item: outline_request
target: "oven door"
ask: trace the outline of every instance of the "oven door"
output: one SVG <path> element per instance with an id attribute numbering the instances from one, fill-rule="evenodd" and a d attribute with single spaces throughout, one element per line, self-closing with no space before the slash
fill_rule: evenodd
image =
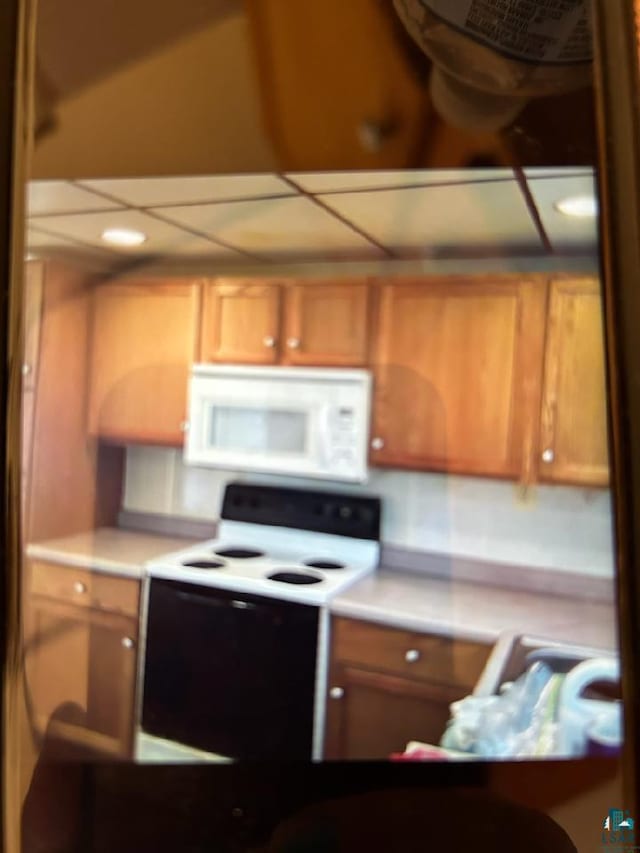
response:
<path id="1" fill-rule="evenodd" d="M 314 607 L 175 582 L 153 579 L 150 584 L 144 682 L 142 729 L 149 734 L 233 759 L 310 759 L 312 750 L 318 610 Z"/>

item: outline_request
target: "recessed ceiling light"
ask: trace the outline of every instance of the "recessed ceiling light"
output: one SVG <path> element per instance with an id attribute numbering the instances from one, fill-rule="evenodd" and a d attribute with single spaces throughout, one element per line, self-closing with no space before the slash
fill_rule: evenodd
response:
<path id="1" fill-rule="evenodd" d="M 554 207 L 561 213 L 567 216 L 578 218 L 594 218 L 598 212 L 598 204 L 596 198 L 591 195 L 580 195 L 578 196 L 573 196 L 562 199 L 555 203 Z"/>
<path id="2" fill-rule="evenodd" d="M 102 232 L 101 236 L 101 240 L 112 245 L 131 247 L 142 245 L 147 239 L 147 235 L 140 231 L 134 229 L 122 228 L 109 228 Z"/>

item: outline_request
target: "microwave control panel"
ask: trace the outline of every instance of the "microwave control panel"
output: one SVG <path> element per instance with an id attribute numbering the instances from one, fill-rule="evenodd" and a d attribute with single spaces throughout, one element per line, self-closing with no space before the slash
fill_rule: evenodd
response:
<path id="1" fill-rule="evenodd" d="M 358 425 L 354 409 L 347 406 L 342 406 L 332 409 L 330 421 L 330 443 L 331 447 L 330 462 L 332 467 L 350 466 L 357 462 L 356 455 Z"/>

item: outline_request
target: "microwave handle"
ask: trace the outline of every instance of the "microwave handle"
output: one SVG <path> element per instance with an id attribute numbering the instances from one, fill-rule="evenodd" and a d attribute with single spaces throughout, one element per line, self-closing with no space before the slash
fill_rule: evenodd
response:
<path id="1" fill-rule="evenodd" d="M 330 470 L 331 464 L 332 447 L 331 438 L 330 405 L 324 405 L 321 410 L 321 414 L 319 419 L 320 423 L 319 437 L 321 448 L 322 459 L 325 467 Z"/>

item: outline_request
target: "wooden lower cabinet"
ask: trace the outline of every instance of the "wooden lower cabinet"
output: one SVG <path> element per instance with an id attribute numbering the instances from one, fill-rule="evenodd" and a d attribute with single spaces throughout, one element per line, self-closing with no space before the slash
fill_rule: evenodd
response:
<path id="1" fill-rule="evenodd" d="M 124 759 L 132 757 L 135 709 L 137 659 L 138 617 L 130 614 L 131 602 L 139 599 L 139 581 L 99 575 L 98 589 L 107 590 L 113 580 L 114 594 L 105 596 L 107 605 L 97 605 L 91 587 L 82 580 L 87 571 L 55 566 L 50 567 L 58 577 L 49 586 L 48 595 L 35 590 L 28 602 L 25 658 L 27 706 L 37 738 L 52 737 L 96 755 Z M 69 590 L 65 589 L 58 581 L 65 572 L 69 572 Z M 37 569 L 41 577 L 47 564 L 38 563 Z M 42 591 L 42 583 L 31 586 Z M 122 606 L 118 605 L 118 597 L 123 598 Z"/>
<path id="2" fill-rule="evenodd" d="M 386 760 L 394 753 L 402 753 L 408 742 L 413 740 L 438 745 L 450 716 L 450 705 L 470 693 L 479 677 L 490 652 L 490 646 L 473 642 L 410 632 L 350 619 L 334 618 L 332 626 L 332 644 L 325 738 L 325 757 L 330 760 Z"/>
<path id="3" fill-rule="evenodd" d="M 342 691 L 340 698 L 329 698 L 326 750 L 326 758 L 344 760 L 388 759 L 393 753 L 403 752 L 409 741 L 416 740 L 437 745 L 444 731 L 449 715 L 450 703 L 461 697 L 458 689 L 432 683 L 395 677 L 388 674 L 338 664 L 332 671 L 332 691 Z"/>

